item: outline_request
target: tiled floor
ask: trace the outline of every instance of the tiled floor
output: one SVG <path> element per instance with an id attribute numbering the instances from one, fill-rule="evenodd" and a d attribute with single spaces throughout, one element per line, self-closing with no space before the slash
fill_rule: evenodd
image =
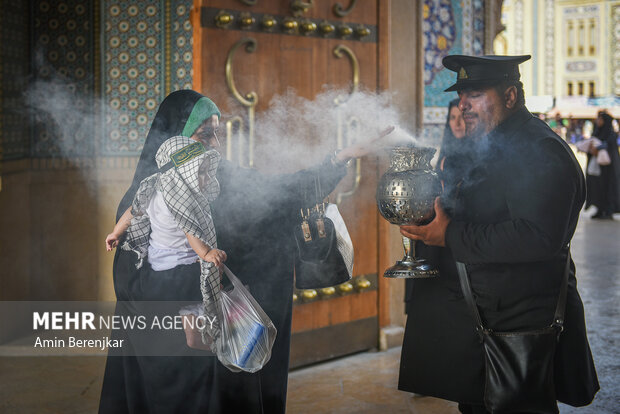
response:
<path id="1" fill-rule="evenodd" d="M 289 396 L 286 411 L 291 414 L 307 414 L 326 413 L 335 414 L 362 413 L 367 414 L 382 413 L 386 414 L 399 413 L 450 414 L 459 412 L 455 403 L 430 397 L 420 397 L 397 390 L 400 348 L 394 348 L 384 352 L 368 352 L 294 371 L 289 375 Z"/>
<path id="2" fill-rule="evenodd" d="M 396 413 L 451 414 L 459 412 L 453 403 L 428 397 L 418 397 L 396 390 L 400 349 L 394 348 L 386 352 L 366 352 L 292 371 L 289 378 L 288 414 L 350 414 L 389 414 Z M 583 214 L 572 245 L 572 254 L 577 266 L 579 287 L 585 306 L 590 341 L 602 388 L 592 405 L 581 409 L 561 406 L 561 414 L 620 414 L 620 323 L 620 216 L 613 221 L 597 221 L 589 219 L 590 212 Z M 0 357 L 0 413 L 64 413 L 96 413 L 101 385 L 105 358 L 98 356 L 10 357 Z"/>
<path id="3" fill-rule="evenodd" d="M 0 413 L 13 414 L 29 414 L 33 413 L 46 414 L 77 414 L 96 413 L 101 389 L 105 357 L 1 357 L 0 362 Z"/>

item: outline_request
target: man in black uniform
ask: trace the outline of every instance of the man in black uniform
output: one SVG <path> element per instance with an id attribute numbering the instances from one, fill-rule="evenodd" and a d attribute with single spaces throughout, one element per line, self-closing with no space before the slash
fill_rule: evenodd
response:
<path id="1" fill-rule="evenodd" d="M 399 389 L 456 401 L 462 413 L 483 413 L 484 368 L 483 349 L 475 330 L 474 320 L 463 298 L 454 261 L 465 262 L 479 310 L 486 326 L 499 331 L 525 330 L 549 326 L 552 321 L 568 252 L 566 247 L 572 238 L 585 197 L 584 178 L 570 148 L 542 121 L 535 117 L 526 109 L 518 65 L 531 56 L 492 56 L 478 57 L 454 55 L 443 59 L 444 66 L 457 73 L 457 82 L 445 91 L 458 91 L 467 134 L 459 154 L 445 161 L 444 172 L 445 196 L 435 202 L 436 218 L 426 226 L 401 226 L 401 233 L 417 241 L 419 254 L 432 262 L 441 271 L 438 278 L 413 280 L 407 306 L 408 317 L 401 359 Z M 589 404 L 599 387 L 586 334 L 582 302 L 576 289 L 575 268 L 571 260 L 564 329 L 556 352 L 555 377 L 558 400 L 576 406 Z"/>

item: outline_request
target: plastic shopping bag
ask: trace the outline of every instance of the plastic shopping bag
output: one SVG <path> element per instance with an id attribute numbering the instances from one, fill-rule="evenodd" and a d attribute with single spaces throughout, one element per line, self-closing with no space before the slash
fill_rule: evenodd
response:
<path id="1" fill-rule="evenodd" d="M 605 149 L 599 149 L 596 159 L 598 164 L 601 166 L 606 166 L 611 164 L 611 161 L 610 156 L 607 150 Z"/>
<path id="2" fill-rule="evenodd" d="M 269 361 L 273 344 L 277 333 L 275 326 L 257 302 L 239 280 L 224 264 L 222 268 L 232 284 L 232 291 L 221 290 L 220 317 L 221 335 L 216 341 L 216 353 L 219 360 L 225 367 L 234 372 L 244 371 L 249 372 L 255 372 L 259 370 Z"/>
<path id="3" fill-rule="evenodd" d="M 601 174 L 601 170 L 596 158 L 596 157 L 592 156 L 587 166 L 587 174 L 593 176 L 600 176 Z"/>

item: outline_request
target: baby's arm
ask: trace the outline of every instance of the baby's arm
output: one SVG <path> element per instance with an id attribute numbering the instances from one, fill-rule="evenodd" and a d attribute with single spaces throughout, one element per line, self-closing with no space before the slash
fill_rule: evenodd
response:
<path id="1" fill-rule="evenodd" d="M 127 229 L 129 226 L 133 217 L 130 206 L 121 217 L 118 221 L 113 230 L 106 238 L 106 250 L 110 251 L 118 245 L 118 241 L 119 239 Z"/>
<path id="2" fill-rule="evenodd" d="M 196 237 L 190 234 L 186 233 L 186 236 L 190 245 L 199 257 L 208 262 L 212 262 L 217 266 L 219 266 L 225 262 L 227 258 L 226 253 L 222 250 L 216 248 L 212 249 L 202 241 Z"/>

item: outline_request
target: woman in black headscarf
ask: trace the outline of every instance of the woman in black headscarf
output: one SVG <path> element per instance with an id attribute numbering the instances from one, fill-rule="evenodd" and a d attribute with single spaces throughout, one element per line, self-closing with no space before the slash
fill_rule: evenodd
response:
<path id="1" fill-rule="evenodd" d="M 315 192 L 315 181 L 319 179 L 325 197 L 346 174 L 346 161 L 350 158 L 364 155 L 369 151 L 367 146 L 354 145 L 328 157 L 320 165 L 295 173 L 276 176 L 265 176 L 254 170 L 241 168 L 225 160 L 220 161 L 216 175 L 221 191 L 210 206 L 219 249 L 227 253 L 227 266 L 244 283 L 275 325 L 277 334 L 270 361 L 257 373 L 232 373 L 211 356 L 147 357 L 124 356 L 108 358 L 99 412 L 141 412 L 285 413 L 292 311 L 294 250 L 293 228 L 300 220 L 298 213 L 303 206 L 304 194 Z M 195 109 L 206 98 L 193 91 L 185 90 L 172 93 L 162 102 L 148 134 L 132 184 L 119 205 L 117 219 L 126 211 L 143 179 L 157 172 L 155 154 L 162 143 L 172 136 L 190 134 L 196 125 Z M 117 249 L 113 268 L 115 289 L 118 301 L 143 301 L 144 279 L 136 270 L 136 254 Z M 177 287 L 173 281 L 149 288 L 150 300 L 192 300 L 187 297 L 178 297 L 176 292 L 191 289 L 199 297 L 198 269 L 194 286 Z M 208 147 L 213 146 L 214 131 L 203 143 Z M 202 112 L 203 118 L 211 114 Z"/>
<path id="2" fill-rule="evenodd" d="M 125 342 L 121 350 L 111 350 L 107 359 L 99 411 L 103 413 L 146 412 L 205 412 L 214 409 L 217 399 L 210 384 L 214 383 L 215 365 L 213 358 L 201 356 L 200 352 L 183 348 L 185 341 L 181 333 L 163 332 L 159 337 L 147 326 L 143 332 L 113 330 L 112 334 Z M 141 301 L 202 301 L 200 286 L 200 264 L 194 260 L 192 264 L 180 263 L 170 269 L 159 271 L 153 270 L 150 262 L 138 267 L 141 260 L 135 252 L 118 248 L 116 252 L 113 265 L 114 286 L 117 298 L 116 315 L 128 317 L 142 317 L 179 311 L 168 307 L 162 302 L 158 302 L 157 309 L 150 309 Z M 199 137 L 194 133 L 204 130 L 203 126 L 220 116 L 219 110 L 212 101 L 193 91 L 178 91 L 169 95 L 161 104 L 146 139 L 131 186 L 122 199 L 117 209 L 117 221 L 127 212 L 143 182 L 160 172 L 155 155 L 165 141 L 172 137 Z M 148 356 L 152 353 L 165 356 Z M 187 356 L 171 356 L 182 353 Z M 158 345 L 155 350 L 150 344 Z"/>
<path id="3" fill-rule="evenodd" d="M 596 176 L 586 175 L 587 183 L 587 195 L 585 209 L 594 204 L 597 208 L 597 212 L 591 217 L 597 219 L 612 219 L 614 213 L 620 212 L 620 157 L 618 151 L 618 134 L 614 131 L 612 123 L 613 119 L 606 111 L 600 111 L 597 116 L 596 125 L 593 135 L 597 137 L 602 143 L 601 148 L 605 148 L 608 153 L 611 162 L 607 165 L 600 165 L 600 175 Z M 596 157 L 599 149 L 593 149 L 592 153 L 588 153 L 588 164 L 592 156 Z"/>
<path id="4" fill-rule="evenodd" d="M 465 137 L 465 125 L 461 111 L 458 106 L 460 100 L 458 98 L 449 102 L 448 113 L 436 167 L 437 170 L 443 170 L 443 168 L 446 157 L 453 155 L 463 144 L 461 140 Z"/>
<path id="5" fill-rule="evenodd" d="M 435 169 L 438 173 L 442 183 L 443 191 L 441 201 L 444 209 L 450 214 L 453 210 L 452 205 L 460 180 L 464 175 L 466 169 L 471 167 L 471 160 L 466 155 L 471 144 L 465 137 L 465 123 L 461 111 L 458 106 L 460 99 L 456 98 L 449 102 L 447 115 L 438 157 Z M 429 246 L 427 246 L 420 242 L 416 242 L 416 255 L 424 255 L 438 261 L 439 249 Z M 405 299 L 406 305 L 405 310 L 407 314 L 408 304 L 412 297 L 413 283 L 413 279 L 406 279 L 405 284 Z"/>

